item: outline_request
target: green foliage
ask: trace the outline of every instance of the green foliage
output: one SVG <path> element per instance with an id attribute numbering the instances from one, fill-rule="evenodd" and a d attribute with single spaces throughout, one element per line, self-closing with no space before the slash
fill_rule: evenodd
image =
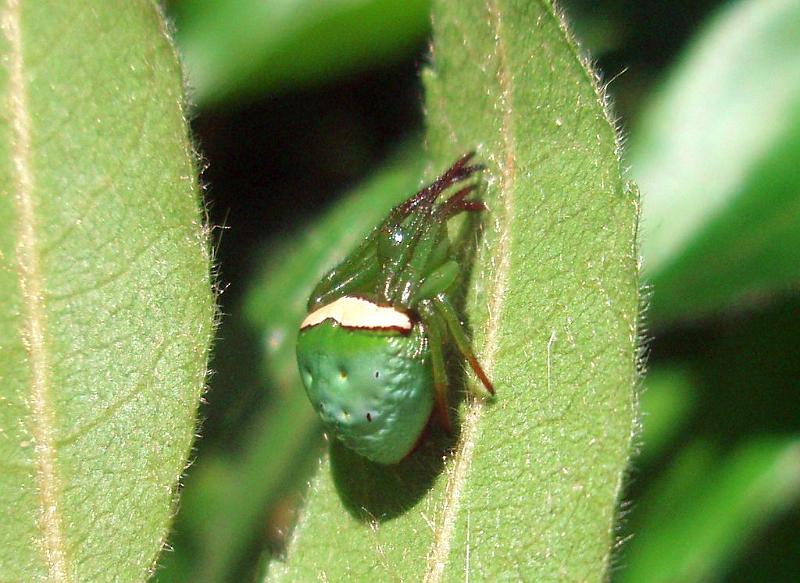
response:
<path id="1" fill-rule="evenodd" d="M 204 432 L 170 541 L 175 550 L 158 558 L 191 442 L 213 320 L 206 235 L 201 223 L 195 167 L 183 117 L 180 74 L 161 19 L 151 2 L 9 2 L 0 7 L 0 92 L 4 105 L 0 129 L 0 424 L 0 499 L 6 514 L 0 532 L 0 580 L 144 580 L 155 567 L 159 581 L 253 581 L 255 564 L 278 579 L 477 580 L 598 580 L 610 574 L 617 581 L 796 580 L 800 453 L 797 341 L 800 336 L 798 194 L 800 190 L 800 8 L 791 0 L 740 0 L 717 12 L 654 91 L 642 91 L 681 37 L 671 24 L 705 14 L 714 0 L 664 10 L 653 20 L 654 1 L 634 11 L 619 3 L 564 0 L 569 12 L 608 74 L 632 67 L 609 85 L 622 112 L 638 112 L 628 161 L 643 190 L 643 256 L 652 295 L 648 315 L 654 326 L 634 473 L 623 481 L 635 409 L 632 390 L 636 336 L 635 197 L 619 178 L 615 139 L 589 75 L 549 2 L 440 0 L 435 9 L 435 45 L 426 71 L 427 155 L 408 147 L 313 223 L 266 246 L 248 290 L 232 277 Z M 467 266 L 460 305 L 499 394 L 486 402 L 463 396 L 472 374 L 452 366 L 460 429 L 450 438 L 434 426 L 415 455 L 394 467 L 375 466 L 335 443 L 326 444 L 297 377 L 294 343 L 310 288 L 396 203 L 473 147 L 486 165 L 484 195 L 491 208 L 479 221 L 455 223 L 451 233 Z M 428 31 L 428 1 L 373 0 L 314 2 L 175 0 L 170 3 L 198 105 L 216 108 L 215 128 L 224 122 L 224 108 L 240 100 L 316 85 L 407 54 Z M 328 145 L 353 130 L 339 117 L 317 128 L 310 119 L 290 116 L 286 123 L 306 126 L 338 165 L 346 152 Z M 286 557 L 283 537 L 302 498 L 304 506 Z M 627 486 L 625 519 L 615 525 L 615 503 L 622 483 Z M 235 437 L 213 418 L 249 421 Z M 234 212 L 231 233 L 246 228 Z M 307 221 L 299 199 L 296 227 Z"/>
<path id="2" fill-rule="evenodd" d="M 658 325 L 670 320 L 695 318 L 735 303 L 759 301 L 795 287 L 800 278 L 800 176 L 796 166 L 800 151 L 800 16 L 800 4 L 791 0 L 737 2 L 711 22 L 686 54 L 644 112 L 642 122 L 632 136 L 630 157 L 634 174 L 643 194 L 643 246 L 646 274 L 655 291 L 649 314 Z"/>
<path id="3" fill-rule="evenodd" d="M 758 530 L 796 499 L 800 484 L 800 438 L 770 438 L 750 440 L 734 451 L 721 456 L 709 443 L 699 440 L 684 447 L 657 488 L 649 494 L 658 500 L 644 499 L 641 504 L 650 511 L 639 517 L 637 533 L 626 552 L 626 568 L 619 573 L 618 581 L 627 582 L 649 581 L 660 582 L 703 582 L 716 577 Z"/>
<path id="4" fill-rule="evenodd" d="M 800 305 L 792 298 L 774 305 L 774 299 L 796 284 L 798 113 L 796 3 L 776 0 L 734 3 L 697 32 L 684 56 L 645 100 L 641 119 L 631 137 L 632 174 L 643 184 L 645 265 L 653 293 L 650 311 L 656 333 L 643 400 L 642 432 L 626 499 L 631 501 L 621 526 L 620 556 L 611 560 L 615 580 L 795 580 L 796 574 L 798 401 L 794 379 L 800 376 L 794 349 L 800 336 Z M 563 383 L 546 381 L 574 373 L 559 343 L 584 341 L 558 329 L 555 336 L 541 334 L 558 310 L 573 310 L 552 265 L 570 249 L 558 225 L 598 215 L 574 212 L 582 166 L 573 162 L 595 142 L 574 129 L 582 98 L 563 103 L 567 84 L 585 88 L 586 78 L 561 77 L 564 42 L 529 25 L 524 39 L 508 44 L 511 61 L 529 59 L 529 68 L 512 76 L 516 90 L 524 88 L 539 109 L 508 118 L 512 144 L 533 148 L 512 194 L 512 215 L 493 197 L 505 190 L 494 130 L 504 108 L 521 105 L 514 91 L 497 96 L 497 55 L 485 49 L 492 41 L 474 31 L 493 22 L 482 12 L 457 22 L 438 13 L 436 46 L 426 84 L 429 121 L 427 176 L 432 176 L 465 150 L 478 146 L 490 167 L 487 196 L 493 204 L 478 245 L 474 273 L 467 275 L 466 313 L 487 356 L 487 298 L 494 297 L 490 255 L 499 253 L 498 233 L 513 233 L 517 259 L 525 248 L 534 265 L 521 279 L 511 267 L 504 317 L 515 319 L 492 362 L 498 371 L 514 358 L 509 344 L 521 342 L 528 358 L 499 387 L 498 399 L 483 407 L 473 454 L 444 576 L 461 579 L 467 563 L 472 577 L 496 575 L 487 564 L 506 552 L 495 568 L 505 569 L 516 555 L 560 571 L 553 578 L 579 567 L 572 557 L 550 554 L 540 561 L 541 549 L 565 549 L 588 529 L 558 528 L 559 504 L 575 502 L 552 484 L 561 475 L 548 465 L 564 447 L 565 460 L 587 436 L 560 412 Z M 419 186 L 418 154 L 405 154 L 306 230 L 266 249 L 264 267 L 241 305 L 234 305 L 216 361 L 218 392 L 256 386 L 270 396 L 235 453 L 228 443 L 203 452 L 188 479 L 173 552 L 167 555 L 163 580 L 238 580 L 256 562 L 252 549 L 282 545 L 279 538 L 263 529 L 286 529 L 285 508 L 297 504 L 295 490 L 318 459 L 317 426 L 295 376 L 294 334 L 312 284 L 399 200 Z M 399 468 L 375 468 L 336 445 L 314 482 L 287 565 L 273 564 L 272 572 L 316 578 L 322 573 L 359 577 L 365 564 L 380 578 L 414 579 L 424 569 L 435 531 L 441 530 L 442 506 L 452 467 L 439 461 L 454 443 L 435 431 L 416 455 Z M 610 75 L 632 62 L 633 66 L 609 86 L 624 110 L 637 108 L 643 86 L 665 54 L 641 54 L 647 34 L 677 46 L 676 8 L 652 25 L 653 2 L 632 13 L 607 5 L 569 1 L 568 9 L 595 48 L 624 51 L 621 65 L 605 66 Z M 199 101 L 220 104 L 238 94 L 259 92 L 259 76 L 240 75 L 216 97 Z M 293 81 L 271 81 L 295 65 L 285 56 L 268 61 L 264 90 L 290 88 Z M 547 235 L 529 237 L 542 223 L 514 224 L 514 211 L 541 220 L 555 216 Z M 598 287 L 571 264 L 563 272 L 592 292 Z M 533 442 L 529 469 L 508 449 Z M 311 84 L 343 69 L 318 67 Z M 509 578 L 534 577 L 521 560 Z M 576 241 L 609 231 L 585 226 Z M 504 30 L 523 25 L 523 18 L 503 18 Z M 478 470 L 492 461 L 496 484 Z M 250 51 L 245 57 L 263 70 L 265 59 Z M 186 0 L 178 24 L 193 19 Z M 609 414 L 597 414 L 592 421 L 603 429 Z M 324 64 L 338 50 L 315 56 Z M 573 538 L 546 538 L 551 532 L 567 533 Z M 595 263 L 613 255 L 595 251 Z M 536 298 L 535 306 L 518 307 L 527 298 Z M 236 18 L 217 9 L 219 21 Z M 552 210 L 560 195 L 567 205 Z M 597 546 L 607 550 L 610 533 Z M 466 225 L 466 243 L 476 236 Z M 258 352 L 243 365 L 242 354 Z"/>
<path id="5" fill-rule="evenodd" d="M 754 574 L 751 580 L 794 580 L 798 574 L 796 562 L 788 560 L 796 554 L 795 544 L 793 519 L 787 509 L 796 508 L 800 495 L 800 435 L 797 430 L 800 402 L 795 398 L 796 380 L 800 375 L 800 362 L 794 356 L 796 344 L 786 341 L 800 336 L 800 305 L 796 298 L 755 313 L 728 319 L 724 327 L 712 327 L 683 337 L 682 351 L 667 358 L 657 356 L 645 380 L 646 388 L 642 402 L 643 429 L 643 455 L 635 461 L 641 477 L 632 484 L 636 504 L 624 523 L 625 531 L 633 535 L 630 542 L 622 547 L 619 563 L 625 566 L 614 577 L 623 581 L 639 581 L 649 572 L 654 580 L 683 582 L 728 579 L 736 572 Z M 673 343 L 655 341 L 655 356 L 661 347 L 676 350 Z"/>
<path id="6" fill-rule="evenodd" d="M 643 401 L 643 451 L 637 463 L 645 480 L 632 486 L 636 504 L 624 528 L 633 538 L 623 548 L 616 580 L 701 581 L 720 579 L 794 580 L 798 572 L 786 558 L 796 554 L 783 532 L 796 531 L 786 510 L 797 506 L 800 463 L 797 419 L 800 414 L 793 381 L 799 373 L 792 349 L 800 333 L 796 300 L 787 293 L 800 281 L 798 225 L 800 218 L 800 179 L 796 161 L 800 155 L 800 54 L 796 40 L 800 31 L 800 7 L 794 2 L 749 0 L 733 4 L 701 30 L 664 85 L 654 93 L 631 140 L 631 163 L 643 193 L 643 247 L 647 278 L 654 289 L 650 315 L 663 337 L 654 342 L 652 371 L 648 373 Z"/>
<path id="7" fill-rule="evenodd" d="M 646 389 L 640 397 L 643 431 L 640 439 L 645 446 L 638 456 L 637 462 L 651 461 L 664 453 L 686 427 L 696 398 L 697 386 L 688 367 L 664 365 L 655 367 L 647 371 L 646 381 Z"/>
<path id="8" fill-rule="evenodd" d="M 202 225 L 193 155 L 182 110 L 182 75 L 159 13 L 149 1 L 10 2 L 2 8 L 0 91 L 4 105 L 0 133 L 0 303 L 0 496 L 5 514 L 0 533 L 0 578 L 10 581 L 144 580 L 153 567 L 173 511 L 175 488 L 185 465 L 195 426 L 195 412 L 205 382 L 207 351 L 212 332 L 213 312 L 206 233 Z"/>
<path id="9" fill-rule="evenodd" d="M 335 444 L 313 483 L 286 563 L 272 565 L 275 580 L 347 579 L 368 573 L 379 579 L 438 580 L 529 578 L 603 579 L 613 538 L 615 506 L 628 456 L 635 412 L 633 392 L 637 335 L 636 198 L 620 180 L 616 138 L 592 81 L 550 5 L 498 1 L 494 2 L 439 2 L 434 10 L 434 63 L 426 75 L 429 156 L 428 175 L 433 175 L 461 153 L 476 147 L 487 165 L 485 198 L 490 208 L 476 251 L 476 267 L 467 279 L 467 311 L 481 359 L 499 389 L 495 402 L 465 401 L 458 436 L 452 440 L 436 431 L 414 455 L 395 467 L 376 466 Z"/>
<path id="10" fill-rule="evenodd" d="M 203 106 L 228 99 L 322 82 L 343 74 L 364 68 L 374 63 L 396 59 L 420 43 L 428 29 L 429 0 L 337 0 L 290 2 L 278 0 L 245 0 L 236 2 L 213 0 L 183 0 L 176 5 L 178 38 L 189 71 L 194 100 Z"/>

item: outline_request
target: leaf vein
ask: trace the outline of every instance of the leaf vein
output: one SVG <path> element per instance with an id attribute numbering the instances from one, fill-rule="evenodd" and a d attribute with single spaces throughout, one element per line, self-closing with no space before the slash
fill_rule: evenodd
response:
<path id="1" fill-rule="evenodd" d="M 31 433 L 35 442 L 35 473 L 40 506 L 38 520 L 42 535 L 42 544 L 50 581 L 61 582 L 69 581 L 65 545 L 59 505 L 59 477 L 57 472 L 54 428 L 55 422 L 50 393 L 49 356 L 46 344 L 47 325 L 43 291 L 44 284 L 39 262 L 38 238 L 34 197 L 35 181 L 32 163 L 31 121 L 25 82 L 20 0 L 7 0 L 2 16 L 2 31 L 9 46 L 8 107 L 11 130 L 12 181 L 15 192 L 14 200 L 18 218 L 16 247 L 20 286 L 24 307 L 22 318 L 22 334 L 30 368 Z"/>
<path id="2" fill-rule="evenodd" d="M 504 215 L 499 232 L 495 255 L 496 267 L 490 288 L 489 311 L 482 363 L 489 375 L 494 370 L 501 317 L 510 269 L 510 221 L 513 209 L 513 188 L 516 178 L 516 151 L 512 125 L 513 107 L 512 103 L 513 79 L 508 67 L 507 51 L 503 41 L 502 24 L 503 15 L 496 0 L 486 0 L 486 7 L 495 42 L 494 53 L 497 63 L 498 100 L 502 113 L 502 124 L 500 129 L 503 146 L 503 156 L 500 162 L 501 178 L 500 196 Z M 483 402 L 473 399 L 469 399 L 458 445 L 455 451 L 452 467 L 448 474 L 442 512 L 435 534 L 428 560 L 424 581 L 428 583 L 439 583 L 442 579 L 450 553 L 462 496 L 470 471 L 479 432 L 479 424 L 483 411 Z"/>

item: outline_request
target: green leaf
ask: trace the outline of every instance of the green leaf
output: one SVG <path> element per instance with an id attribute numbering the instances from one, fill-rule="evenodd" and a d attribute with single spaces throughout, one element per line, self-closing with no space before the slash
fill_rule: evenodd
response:
<path id="1" fill-rule="evenodd" d="M 193 154 L 182 109 L 182 76 L 160 14 L 150 1 L 9 2 L 2 7 L 0 90 L 4 112 L 0 132 L 0 303 L 0 498 L 5 512 L 0 532 L 0 571 L 5 581 L 84 581 L 100 579 L 144 580 L 152 570 L 172 514 L 177 481 L 184 468 L 195 426 L 194 414 L 203 388 L 214 313 L 206 233 L 202 224 Z"/>
<path id="2" fill-rule="evenodd" d="M 630 157 L 634 174 L 643 192 L 643 251 L 647 276 L 655 289 L 650 314 L 656 322 L 694 317 L 739 302 L 756 300 L 797 287 L 800 276 L 800 175 L 796 166 L 800 151 L 800 20 L 800 4 L 791 0 L 750 0 L 731 5 L 702 32 L 643 115 L 642 122 L 632 136 Z"/>
<path id="3" fill-rule="evenodd" d="M 180 529 L 196 534 L 197 540 L 193 541 L 191 566 L 183 580 L 201 583 L 234 580 L 235 569 L 263 527 L 265 511 L 274 507 L 279 500 L 292 487 L 300 487 L 295 477 L 299 472 L 298 466 L 308 465 L 308 453 L 317 454 L 319 435 L 314 411 L 309 408 L 304 394 L 298 391 L 287 398 L 280 399 L 253 424 L 247 440 L 247 448 L 244 457 L 227 460 L 221 455 L 210 456 L 195 468 L 187 479 L 187 486 L 181 501 Z"/>
<path id="4" fill-rule="evenodd" d="M 623 536 L 630 534 L 630 541 L 621 547 L 616 576 L 622 581 L 659 580 L 664 581 L 767 580 L 786 579 L 795 564 L 796 544 L 789 532 L 794 532 L 800 494 L 800 437 L 796 428 L 800 410 L 795 381 L 800 375 L 800 361 L 796 357 L 796 340 L 800 335 L 800 297 L 726 320 L 723 326 L 698 328 L 655 341 L 653 370 L 648 372 L 642 404 L 643 416 L 642 455 L 628 496 L 635 499 L 625 520 Z M 653 390 L 676 393 L 648 400 Z M 670 420 L 662 418 L 671 409 L 673 426 L 663 433 Z M 665 452 L 670 432 L 678 436 Z M 655 403 L 673 401 L 671 406 L 654 407 Z M 658 359 L 667 347 L 668 360 Z"/>
<path id="5" fill-rule="evenodd" d="M 649 514 L 639 517 L 633 528 L 634 536 L 622 559 L 625 567 L 614 580 L 636 582 L 645 580 L 656 582 L 702 582 L 719 578 L 748 540 L 753 539 L 771 518 L 797 500 L 800 489 L 800 440 L 796 437 L 762 437 L 751 440 L 725 456 L 715 455 L 714 449 L 700 439 L 683 449 L 658 486 L 640 505 L 650 510 Z"/>
<path id="6" fill-rule="evenodd" d="M 636 241 L 637 197 L 621 181 L 616 137 L 597 89 L 550 3 L 474 0 L 437 3 L 435 7 L 433 65 L 426 75 L 430 177 L 473 147 L 487 165 L 485 198 L 489 207 L 468 286 L 467 309 L 480 359 L 497 385 L 498 397 L 490 402 L 467 400 L 462 407 L 459 433 L 453 441 L 435 430 L 414 454 L 395 467 L 376 466 L 334 444 L 311 488 L 285 563 L 273 564 L 271 575 L 278 581 L 377 579 L 382 580 L 603 580 L 614 536 L 615 508 L 629 454 L 635 414 L 638 291 Z"/>
<path id="7" fill-rule="evenodd" d="M 429 0 L 339 0 L 287 2 L 280 0 L 250 0 L 221 2 L 217 0 L 184 0 L 177 5 L 178 40 L 188 68 L 196 102 L 205 105 L 270 91 L 289 89 L 311 83 L 317 83 L 379 63 L 395 60 L 415 49 L 422 41 L 428 29 Z"/>

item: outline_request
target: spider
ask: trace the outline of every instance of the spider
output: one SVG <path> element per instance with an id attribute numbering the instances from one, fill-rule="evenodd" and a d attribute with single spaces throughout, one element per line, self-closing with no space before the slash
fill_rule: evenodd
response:
<path id="1" fill-rule="evenodd" d="M 478 362 L 451 298 L 462 268 L 456 260 L 447 231 L 447 221 L 462 212 L 477 212 L 487 210 L 482 201 L 466 198 L 477 188 L 475 183 L 463 186 L 442 202 L 438 198 L 452 186 L 463 183 L 483 168 L 471 162 L 474 152 L 461 157 L 435 181 L 395 207 L 349 256 L 325 275 L 315 287 L 308 302 L 308 314 L 300 326 L 297 345 L 297 362 L 309 398 L 325 424 L 344 444 L 370 460 L 384 464 L 396 464 L 414 449 L 435 407 L 441 425 L 450 433 L 444 343 L 451 340 L 490 394 L 494 395 L 494 387 Z"/>

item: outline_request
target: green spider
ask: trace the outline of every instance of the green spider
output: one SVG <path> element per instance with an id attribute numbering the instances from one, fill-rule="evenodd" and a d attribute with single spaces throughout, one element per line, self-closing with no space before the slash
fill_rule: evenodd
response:
<path id="1" fill-rule="evenodd" d="M 309 398 L 325 424 L 347 446 L 370 460 L 384 464 L 396 464 L 414 449 L 435 407 L 442 426 L 451 432 L 443 342 L 449 338 L 480 379 L 487 391 L 493 395 L 495 390 L 477 360 L 450 297 L 462 268 L 455 260 L 447 231 L 447 220 L 462 212 L 487 210 L 482 201 L 465 199 L 476 187 L 475 183 L 464 187 L 438 204 L 436 199 L 451 186 L 464 181 L 483 168 L 469 164 L 475 153 L 465 154 L 431 184 L 391 210 L 388 216 L 350 255 L 321 279 L 310 296 L 307 315 L 300 328 L 297 345 L 298 366 Z"/>

